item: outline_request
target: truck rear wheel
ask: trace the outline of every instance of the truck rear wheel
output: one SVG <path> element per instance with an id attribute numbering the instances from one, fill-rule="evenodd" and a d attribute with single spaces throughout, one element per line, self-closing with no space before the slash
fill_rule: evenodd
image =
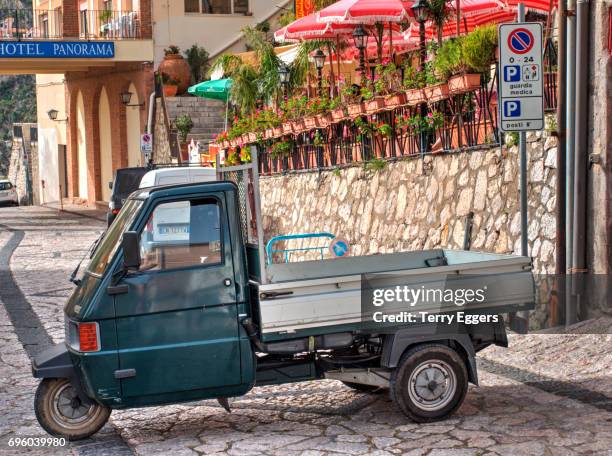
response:
<path id="1" fill-rule="evenodd" d="M 391 378 L 391 392 L 393 400 L 400 408 L 404 414 L 416 422 L 431 422 L 443 419 L 449 416 L 459 408 L 466 396 L 468 385 L 468 373 L 462 357 L 454 350 L 447 346 L 439 344 L 425 344 L 410 349 L 403 355 Z"/>
<path id="2" fill-rule="evenodd" d="M 39 385 L 35 397 L 35 411 L 38 422 L 49 434 L 64 437 L 71 441 L 84 439 L 94 434 L 102 428 L 107 421 L 111 412 L 110 408 L 96 403 L 86 404 L 82 402 L 68 379 L 62 378 L 44 378 Z"/>

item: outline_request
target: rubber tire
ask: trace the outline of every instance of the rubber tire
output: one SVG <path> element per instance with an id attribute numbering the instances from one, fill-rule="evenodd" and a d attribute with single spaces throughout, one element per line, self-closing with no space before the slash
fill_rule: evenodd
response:
<path id="1" fill-rule="evenodd" d="M 464 359 L 454 350 L 446 345 L 438 344 L 423 344 L 409 349 L 403 354 L 397 368 L 393 371 L 391 379 L 391 398 L 400 408 L 405 415 L 415 422 L 422 423 L 440 421 L 452 415 L 462 404 L 466 396 L 468 388 L 468 374 Z M 446 406 L 439 410 L 433 411 L 427 411 L 420 408 L 412 401 L 408 392 L 408 381 L 413 370 L 425 361 L 438 359 L 444 361 L 451 367 L 455 374 L 457 381 L 457 385 L 454 397 Z"/>
<path id="2" fill-rule="evenodd" d="M 64 378 L 45 378 L 40 382 L 35 395 L 34 405 L 36 417 L 39 423 L 49 434 L 60 437 L 64 437 L 70 441 L 86 439 L 99 431 L 105 425 L 109 418 L 111 412 L 110 408 L 100 404 L 94 404 L 97 415 L 94 420 L 88 423 L 81 428 L 74 429 L 63 427 L 52 418 L 51 410 L 54 394 L 59 388 L 70 381 Z"/>
<path id="3" fill-rule="evenodd" d="M 357 383 L 347 382 L 342 381 L 342 383 L 346 386 L 351 388 L 357 391 L 364 393 L 376 394 L 382 392 L 383 388 L 376 386 Z"/>

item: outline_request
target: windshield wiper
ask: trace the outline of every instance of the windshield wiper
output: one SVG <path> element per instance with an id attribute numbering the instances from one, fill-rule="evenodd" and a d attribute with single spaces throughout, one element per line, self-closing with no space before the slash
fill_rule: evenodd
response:
<path id="1" fill-rule="evenodd" d="M 69 281 L 78 286 L 81 284 L 81 280 L 76 278 L 79 270 L 82 263 L 88 255 L 91 260 L 95 251 L 98 245 L 106 232 L 102 232 L 98 237 L 89 247 L 69 277 Z"/>

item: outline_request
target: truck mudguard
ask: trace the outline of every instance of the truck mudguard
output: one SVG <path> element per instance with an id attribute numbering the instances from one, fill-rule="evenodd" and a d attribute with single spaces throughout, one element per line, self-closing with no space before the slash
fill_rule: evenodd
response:
<path id="1" fill-rule="evenodd" d="M 86 404 L 90 404 L 92 401 L 84 391 L 65 344 L 57 344 L 50 347 L 37 355 L 32 361 L 32 367 L 33 377 L 38 378 L 65 378 L 69 379 L 71 384 L 75 389 L 80 399 Z"/>
<path id="2" fill-rule="evenodd" d="M 468 378 L 471 383 L 478 385 L 477 368 L 475 358 L 475 351 L 470 336 L 466 333 L 461 333 L 455 328 L 451 327 L 447 329 L 439 325 L 423 325 L 421 326 L 401 329 L 390 335 L 386 335 L 382 354 L 381 365 L 388 368 L 396 368 L 403 353 L 411 346 L 427 343 L 444 343 L 453 342 L 461 347 L 467 359 Z"/>

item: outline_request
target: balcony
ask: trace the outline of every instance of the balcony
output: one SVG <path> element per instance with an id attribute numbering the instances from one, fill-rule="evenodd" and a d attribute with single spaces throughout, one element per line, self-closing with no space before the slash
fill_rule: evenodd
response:
<path id="1" fill-rule="evenodd" d="M 21 40 L 34 39 L 59 39 L 64 38 L 64 20 L 62 8 L 52 10 L 10 9 L 0 9 L 0 38 Z M 79 38 L 87 40 L 110 40 L 143 39 L 142 32 L 140 13 L 136 11 L 88 10 L 81 10 L 78 16 L 78 22 Z"/>
<path id="2" fill-rule="evenodd" d="M 23 73 L 61 73 L 74 70 L 83 71 L 96 66 L 111 66 L 119 62 L 133 62 L 154 61 L 153 43 L 151 37 L 150 14 L 143 14 L 139 11 L 92 10 L 70 10 L 60 7 L 55 9 L 0 9 L 0 73 L 8 74 Z"/>

